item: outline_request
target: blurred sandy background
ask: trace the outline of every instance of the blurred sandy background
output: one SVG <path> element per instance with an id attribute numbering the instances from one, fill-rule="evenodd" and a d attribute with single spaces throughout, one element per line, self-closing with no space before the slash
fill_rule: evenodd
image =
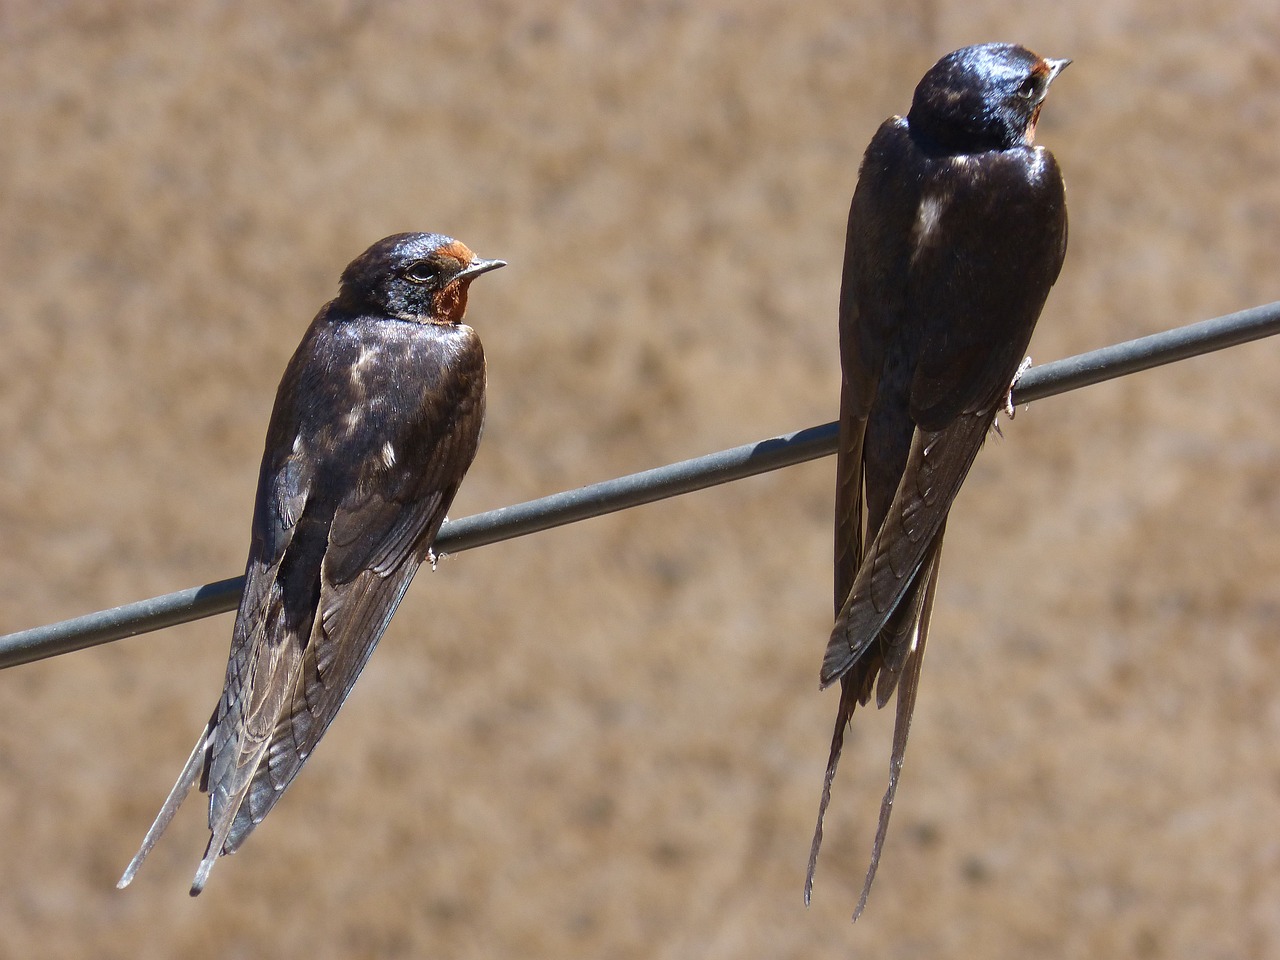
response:
<path id="1" fill-rule="evenodd" d="M 1264 342 L 1036 404 L 982 454 L 950 526 L 931 649 L 893 830 L 866 917 L 850 926 L 886 773 L 890 716 L 860 714 L 841 770 L 811 910 L 799 895 L 836 697 L 815 684 L 829 618 L 831 460 L 472 552 L 422 574 L 325 743 L 272 816 L 194 902 L 185 893 L 205 838 L 202 803 L 191 799 L 129 891 L 114 888 L 218 694 L 232 621 L 227 616 L 0 673 L 0 957 L 1265 957 L 1280 954 L 1280 426 L 1280 342 Z M 268 14 L 230 3 L 5 2 L 0 8 L 0 446 L 0 631 L 19 629 L 240 573 L 266 419 L 283 364 L 348 260 L 381 235 L 414 228 L 448 232 L 511 267 L 475 285 L 469 314 L 490 355 L 490 418 L 482 449 L 452 513 L 459 516 L 830 420 L 836 408 L 835 310 L 845 215 L 863 146 L 938 55 L 966 43 L 1007 38 L 1077 62 L 1055 86 L 1039 132 L 1068 177 L 1072 247 L 1031 349 L 1040 362 L 1280 297 L 1280 10 L 1273 2 L 957 3 L 319 3 Z"/>

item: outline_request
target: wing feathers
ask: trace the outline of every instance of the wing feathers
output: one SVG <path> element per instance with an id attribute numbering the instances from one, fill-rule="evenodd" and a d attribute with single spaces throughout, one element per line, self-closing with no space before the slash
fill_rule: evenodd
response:
<path id="1" fill-rule="evenodd" d="M 862 564 L 851 591 L 831 633 L 820 678 L 824 688 L 846 673 L 870 646 L 908 590 L 931 547 L 934 536 L 943 528 L 949 508 L 974 460 L 992 420 L 993 412 L 961 416 L 951 424 L 938 432 L 915 431 L 905 473 L 882 526 L 867 549 L 869 559 Z"/>
<path id="2" fill-rule="evenodd" d="M 234 852 L 271 809 L 313 751 L 352 688 L 430 547 L 477 448 L 484 415 L 485 359 L 475 332 L 466 326 L 434 327 L 352 316 L 339 323 L 322 310 L 285 372 L 269 428 L 254 514 L 253 538 L 222 696 L 187 765 L 120 884 L 128 883 L 193 784 L 209 793 L 209 842 L 192 885 L 193 896 L 201 891 L 218 856 Z M 371 403 L 362 379 L 352 372 L 394 340 L 397 369 L 377 368 L 377 403 Z"/>
<path id="3" fill-rule="evenodd" d="M 367 570 L 349 583 L 328 585 L 323 589 L 317 622 L 295 678 L 277 714 L 265 760 L 253 772 L 252 781 L 245 795 L 246 801 L 226 839 L 226 853 L 234 852 L 268 813 L 304 765 L 340 709 L 383 633 L 420 564 L 411 558 L 385 576 Z"/>

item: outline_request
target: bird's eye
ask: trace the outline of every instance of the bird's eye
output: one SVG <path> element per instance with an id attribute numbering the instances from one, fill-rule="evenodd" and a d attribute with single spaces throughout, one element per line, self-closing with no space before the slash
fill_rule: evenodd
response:
<path id="1" fill-rule="evenodd" d="M 1028 77 L 1019 87 L 1017 92 L 1019 97 L 1029 100 L 1033 99 L 1039 94 L 1039 84 L 1035 77 Z"/>
<path id="2" fill-rule="evenodd" d="M 439 278 L 439 268 L 430 262 L 424 260 L 411 263 L 404 269 L 403 274 L 406 279 L 415 284 L 428 284 Z"/>

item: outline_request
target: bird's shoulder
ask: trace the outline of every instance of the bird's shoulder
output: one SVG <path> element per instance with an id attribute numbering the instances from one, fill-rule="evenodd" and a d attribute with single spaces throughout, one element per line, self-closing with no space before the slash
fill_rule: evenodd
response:
<path id="1" fill-rule="evenodd" d="M 1029 207 L 1043 214 L 1064 205 L 1064 188 L 1060 169 L 1051 152 L 1042 146 L 1020 146 L 1010 149 L 940 155 L 923 159 L 920 195 L 921 207 L 937 207 L 939 214 L 947 207 L 955 207 L 955 216 L 970 217 L 980 214 L 986 221 L 1021 218 Z"/>
<path id="2" fill-rule="evenodd" d="M 277 409 L 292 430 L 315 436 L 327 435 L 332 443 L 358 442 L 363 433 L 379 434 L 414 428 L 423 420 L 449 416 L 484 396 L 485 360 L 480 340 L 473 329 L 460 323 L 451 325 L 411 322 L 385 317 L 341 313 L 329 306 L 312 324 L 286 372 L 277 399 Z"/>
<path id="3" fill-rule="evenodd" d="M 840 296 L 839 328 L 846 406 L 864 416 L 870 405 L 889 344 L 903 328 L 913 223 L 919 208 L 925 158 L 913 140 L 905 117 L 893 116 L 883 122 L 864 153 L 849 213 Z"/>
<path id="4" fill-rule="evenodd" d="M 971 221 L 978 216 L 984 224 L 1020 220 L 1030 209 L 1042 215 L 1055 216 L 1066 207 L 1061 171 L 1052 153 L 1041 145 L 1021 145 L 1010 149 L 951 152 L 933 150 L 915 138 L 906 118 L 894 116 L 884 122 L 871 141 L 864 156 L 850 217 L 850 238 L 856 246 L 895 249 L 928 241 L 926 234 L 946 216 Z"/>
<path id="5" fill-rule="evenodd" d="M 913 139 L 906 118 L 894 115 L 883 122 L 869 143 L 863 157 L 855 190 L 852 211 L 865 229 L 881 223 L 888 227 L 908 212 L 927 175 L 927 157 Z"/>

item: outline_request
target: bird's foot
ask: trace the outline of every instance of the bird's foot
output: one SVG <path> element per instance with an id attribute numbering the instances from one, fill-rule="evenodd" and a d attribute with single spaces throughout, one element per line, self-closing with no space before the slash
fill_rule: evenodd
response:
<path id="1" fill-rule="evenodd" d="M 433 546 L 428 548 L 426 559 L 430 564 L 432 571 L 435 571 L 439 563 L 445 556 L 445 554 L 437 552 Z M 442 525 L 450 522 L 447 516 L 442 520 Z"/>
<path id="2" fill-rule="evenodd" d="M 1032 359 L 1028 356 L 1023 359 L 1014 375 L 1004 400 L 1004 410 L 1009 419 L 1014 419 L 1016 412 L 1016 408 L 1013 402 L 1013 393 L 1019 381 L 1023 375 L 1032 365 Z"/>

